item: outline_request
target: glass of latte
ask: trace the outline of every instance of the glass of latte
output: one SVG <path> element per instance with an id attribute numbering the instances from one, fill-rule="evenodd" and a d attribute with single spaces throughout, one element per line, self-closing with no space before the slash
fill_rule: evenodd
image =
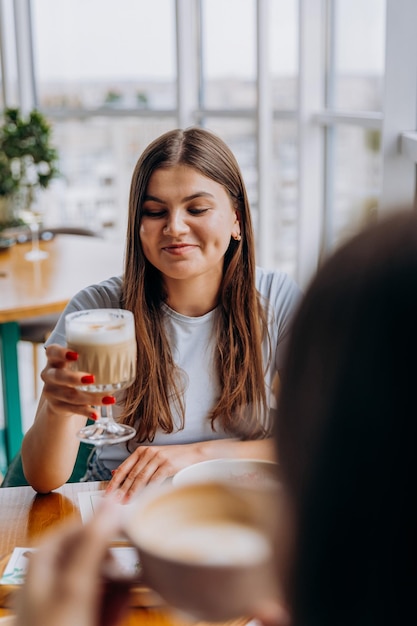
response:
<path id="1" fill-rule="evenodd" d="M 79 385 L 79 389 L 102 396 L 125 389 L 133 383 L 136 375 L 136 359 L 137 351 L 134 318 L 130 311 L 119 309 L 93 309 L 74 312 L 67 315 L 65 319 L 67 344 L 69 349 L 78 353 L 78 359 L 72 363 L 75 370 L 94 374 L 94 383 Z M 106 415 L 97 420 L 94 424 L 84 427 L 77 434 L 81 441 L 99 446 L 127 441 L 135 435 L 135 429 L 130 426 L 114 421 L 111 401 L 112 395 L 106 405 Z"/>

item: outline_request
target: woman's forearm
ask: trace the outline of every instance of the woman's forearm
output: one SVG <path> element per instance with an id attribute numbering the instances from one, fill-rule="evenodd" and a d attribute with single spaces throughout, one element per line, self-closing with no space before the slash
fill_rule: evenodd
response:
<path id="1" fill-rule="evenodd" d="M 226 439 L 205 441 L 197 444 L 201 456 L 201 460 L 208 460 L 231 457 L 232 458 L 249 458 L 272 461 L 277 461 L 273 439 L 269 438 L 268 439 L 245 441 L 234 439 Z"/>
<path id="2" fill-rule="evenodd" d="M 41 493 L 46 493 L 64 484 L 70 476 L 73 470 L 79 447 L 79 442 L 76 436 L 77 431 L 86 423 L 85 417 L 77 415 L 60 415 L 51 409 L 45 397 L 41 396 L 35 419 L 33 424 L 24 437 L 21 450 L 23 468 L 26 479 L 35 490 Z"/>

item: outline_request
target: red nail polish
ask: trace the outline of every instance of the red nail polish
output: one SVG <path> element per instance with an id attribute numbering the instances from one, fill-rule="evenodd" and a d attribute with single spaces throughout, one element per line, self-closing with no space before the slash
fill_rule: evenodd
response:
<path id="1" fill-rule="evenodd" d="M 76 361 L 78 358 L 78 353 L 73 351 L 67 351 L 65 355 L 66 360 L 71 361 Z"/>
<path id="2" fill-rule="evenodd" d="M 116 470 L 111 470 L 111 474 L 114 475 L 116 472 Z"/>
<path id="3" fill-rule="evenodd" d="M 84 384 L 89 384 L 94 383 L 95 379 L 94 375 L 85 375 L 81 378 L 81 382 Z"/>
<path id="4" fill-rule="evenodd" d="M 116 400 L 117 399 L 113 396 L 106 396 L 102 398 L 102 404 L 106 405 L 110 405 L 115 404 Z"/>
<path id="5" fill-rule="evenodd" d="M 90 413 L 89 418 L 92 420 L 96 421 L 98 418 L 96 414 L 94 413 Z"/>

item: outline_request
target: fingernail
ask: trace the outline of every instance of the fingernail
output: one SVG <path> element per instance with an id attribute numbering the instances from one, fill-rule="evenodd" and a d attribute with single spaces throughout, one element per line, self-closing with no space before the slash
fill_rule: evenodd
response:
<path id="1" fill-rule="evenodd" d="M 90 413 L 89 416 L 89 418 L 95 421 L 98 419 L 96 418 L 98 418 L 96 413 Z"/>
<path id="2" fill-rule="evenodd" d="M 78 358 L 78 353 L 73 351 L 67 351 L 65 355 L 66 360 L 71 361 L 76 361 Z"/>
<path id="3" fill-rule="evenodd" d="M 94 375 L 85 375 L 81 378 L 81 382 L 84 384 L 89 384 L 94 383 L 95 379 Z"/>
<path id="4" fill-rule="evenodd" d="M 106 405 L 110 405 L 115 404 L 116 400 L 117 399 L 113 396 L 106 396 L 102 398 L 102 404 Z"/>
<path id="5" fill-rule="evenodd" d="M 116 470 L 111 470 L 111 474 L 114 475 L 116 472 Z"/>

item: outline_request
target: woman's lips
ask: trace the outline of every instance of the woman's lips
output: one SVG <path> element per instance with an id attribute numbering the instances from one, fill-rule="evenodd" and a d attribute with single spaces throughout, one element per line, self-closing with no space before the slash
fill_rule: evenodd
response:
<path id="1" fill-rule="evenodd" d="M 193 250 L 197 247 L 193 244 L 189 244 L 183 243 L 185 244 L 173 244 L 166 246 L 162 247 L 163 251 L 167 252 L 170 254 L 176 255 L 180 255 Z"/>

